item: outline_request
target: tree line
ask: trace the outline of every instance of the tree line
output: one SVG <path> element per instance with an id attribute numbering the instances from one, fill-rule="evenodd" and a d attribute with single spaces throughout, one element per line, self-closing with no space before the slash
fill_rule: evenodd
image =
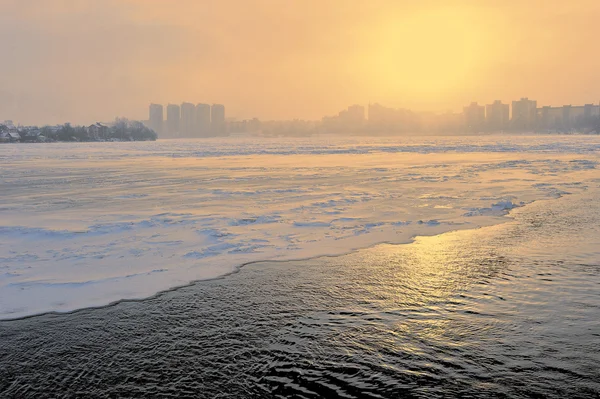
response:
<path id="1" fill-rule="evenodd" d="M 131 121 L 125 118 L 117 118 L 111 126 L 98 125 L 84 126 L 72 126 L 69 122 L 58 127 L 45 126 L 40 128 L 34 127 L 21 128 L 17 129 L 22 142 L 29 141 L 41 141 L 40 136 L 45 141 L 76 141 L 80 142 L 117 140 L 122 141 L 153 141 L 157 139 L 157 133 L 152 130 L 139 121 Z M 8 127 L 4 125 L 0 125 L 0 133 L 9 131 Z"/>

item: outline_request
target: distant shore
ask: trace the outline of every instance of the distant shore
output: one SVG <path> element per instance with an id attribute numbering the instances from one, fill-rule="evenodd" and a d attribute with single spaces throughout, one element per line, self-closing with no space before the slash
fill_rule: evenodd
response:
<path id="1" fill-rule="evenodd" d="M 53 142 L 111 142 L 134 141 L 155 141 L 158 137 L 156 133 L 141 122 L 137 121 L 130 121 L 126 119 L 118 119 L 109 126 L 101 123 L 97 123 L 87 126 L 72 126 L 69 124 L 39 127 L 35 126 L 19 127 L 12 125 L 0 124 L 0 143 L 30 143 Z"/>

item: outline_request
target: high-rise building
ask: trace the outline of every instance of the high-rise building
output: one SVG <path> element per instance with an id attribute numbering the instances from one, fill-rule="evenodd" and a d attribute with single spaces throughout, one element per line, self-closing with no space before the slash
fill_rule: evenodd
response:
<path id="1" fill-rule="evenodd" d="M 548 129 L 556 124 L 555 117 L 551 116 L 552 107 L 548 106 L 544 106 L 537 110 L 537 116 L 538 124 L 541 129 Z"/>
<path id="2" fill-rule="evenodd" d="M 373 104 L 368 104 L 368 129 L 372 131 L 386 132 L 394 132 L 398 133 L 403 132 L 413 132 L 413 133 L 419 129 L 419 118 L 417 114 L 407 109 L 397 109 L 384 106 L 377 103 Z"/>
<path id="3" fill-rule="evenodd" d="M 347 115 L 348 121 L 351 125 L 355 127 L 362 126 L 365 121 L 365 107 L 360 105 L 353 105 L 348 107 Z"/>
<path id="4" fill-rule="evenodd" d="M 558 131 L 564 132 L 573 129 L 578 130 L 582 130 L 590 126 L 594 125 L 594 120 L 600 116 L 600 105 L 590 104 L 586 104 L 582 106 L 565 105 L 556 107 L 550 106 L 545 106 L 537 109 L 537 121 L 536 128 L 541 130 Z"/>
<path id="5" fill-rule="evenodd" d="M 180 106 L 173 104 L 169 104 L 167 107 L 167 130 L 169 137 L 178 137 L 180 130 Z"/>
<path id="6" fill-rule="evenodd" d="M 588 122 L 597 115 L 598 106 L 594 104 L 585 104 L 584 107 L 584 118 L 583 118 L 586 123 Z"/>
<path id="7" fill-rule="evenodd" d="M 195 124 L 194 128 L 196 137 L 209 137 L 211 134 L 211 108 L 209 104 L 197 104 L 195 110 Z"/>
<path id="8" fill-rule="evenodd" d="M 535 127 L 538 129 L 546 130 L 544 129 L 557 130 L 555 129 L 561 130 L 565 128 L 564 113 L 565 115 L 565 108 L 561 106 L 561 107 L 544 106 L 544 107 L 538 109 L 536 117 L 537 122 Z"/>
<path id="9" fill-rule="evenodd" d="M 365 106 L 353 105 L 339 112 L 337 116 L 325 117 L 322 120 L 322 125 L 325 131 L 330 132 L 335 132 L 354 133 L 363 129 L 365 122 Z"/>
<path id="10" fill-rule="evenodd" d="M 466 130 L 470 132 L 480 132 L 484 129 L 485 121 L 485 107 L 477 104 L 477 102 L 473 102 L 468 106 L 463 108 L 464 119 L 465 123 Z"/>
<path id="11" fill-rule="evenodd" d="M 185 103 L 185 102 L 181 104 L 181 108 L 180 129 L 181 137 L 193 137 L 195 132 L 194 133 L 195 113 L 195 108 L 194 104 L 190 103 Z"/>
<path id="12" fill-rule="evenodd" d="M 163 125 L 163 106 L 159 104 L 150 104 L 149 109 L 149 127 L 156 132 L 159 137 L 162 133 Z"/>
<path id="13" fill-rule="evenodd" d="M 486 116 L 485 114 L 487 128 L 491 131 L 501 131 L 506 130 L 509 126 L 509 104 L 502 104 L 502 101 L 497 100 L 492 104 L 486 105 Z"/>
<path id="14" fill-rule="evenodd" d="M 211 108 L 211 127 L 212 135 L 217 136 L 221 136 L 225 135 L 225 110 L 224 105 L 218 104 L 213 104 Z"/>
<path id="15" fill-rule="evenodd" d="M 536 127 L 537 105 L 537 101 L 531 100 L 527 98 L 521 98 L 520 100 L 512 102 L 512 117 L 511 122 L 513 129 L 519 130 L 523 131 L 532 130 Z"/>
<path id="16" fill-rule="evenodd" d="M 391 123 L 393 119 L 393 109 L 384 106 L 378 103 L 373 104 L 369 103 L 368 108 L 368 118 L 369 124 L 376 126 L 386 125 Z"/>
<path id="17" fill-rule="evenodd" d="M 563 126 L 562 127 L 566 130 L 571 128 L 572 126 L 573 113 L 573 109 L 572 105 L 568 104 L 570 105 L 563 105 L 562 122 Z"/>

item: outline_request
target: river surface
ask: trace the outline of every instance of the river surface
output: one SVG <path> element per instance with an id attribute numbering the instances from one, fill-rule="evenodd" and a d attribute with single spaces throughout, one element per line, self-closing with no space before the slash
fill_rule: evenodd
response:
<path id="1" fill-rule="evenodd" d="M 256 263 L 244 266 L 238 273 L 169 291 L 145 300 L 120 302 L 111 306 L 0 322 L 0 397 L 30 398 L 55 397 L 351 398 L 522 397 L 600 397 L 600 198 L 597 184 L 585 192 L 556 199 L 539 201 L 513 211 L 508 223 L 420 238 L 410 245 L 385 244 L 339 256 L 296 261 Z"/>
<path id="2" fill-rule="evenodd" d="M 220 277 L 239 269 L 240 265 L 258 261 L 282 261 L 340 255 L 382 243 L 409 244 L 414 236 L 432 236 L 459 229 L 466 230 L 502 223 L 508 210 L 536 201 L 581 193 L 598 185 L 600 158 L 600 135 L 499 136 L 361 138 L 357 137 L 263 138 L 242 138 L 171 140 L 152 142 L 9 144 L 0 147 L 0 319 L 9 320 L 51 312 L 64 312 L 107 305 L 123 299 L 141 299 L 196 281 Z"/>

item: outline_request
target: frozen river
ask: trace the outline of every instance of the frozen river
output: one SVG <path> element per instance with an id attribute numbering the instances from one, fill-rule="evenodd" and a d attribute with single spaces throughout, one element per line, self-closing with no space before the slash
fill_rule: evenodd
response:
<path id="1" fill-rule="evenodd" d="M 329 138 L 297 139 L 246 139 L 170 141 L 118 143 L 65 143 L 0 146 L 0 319 L 10 319 L 52 311 L 62 312 L 105 305 L 123 299 L 144 298 L 177 286 L 230 273 L 253 261 L 306 259 L 320 255 L 337 255 L 383 243 L 408 243 L 416 236 L 433 236 L 447 231 L 471 229 L 510 221 L 509 210 L 540 200 L 551 210 L 556 198 L 583 195 L 599 188 L 600 136 L 489 136 L 485 137 L 441 137 L 381 139 Z"/>
<path id="2" fill-rule="evenodd" d="M 600 192 L 597 182 L 583 192 L 535 202 L 511 211 L 511 221 L 474 230 L 462 230 L 418 239 L 407 245 L 382 244 L 340 256 L 295 261 L 254 263 L 225 278 L 199 282 L 140 301 L 122 301 L 115 305 L 65 314 L 48 314 L 0 323 L 0 397 L 31 398 L 47 397 L 84 398 L 128 397 L 259 398 L 598 398 L 600 391 Z"/>

